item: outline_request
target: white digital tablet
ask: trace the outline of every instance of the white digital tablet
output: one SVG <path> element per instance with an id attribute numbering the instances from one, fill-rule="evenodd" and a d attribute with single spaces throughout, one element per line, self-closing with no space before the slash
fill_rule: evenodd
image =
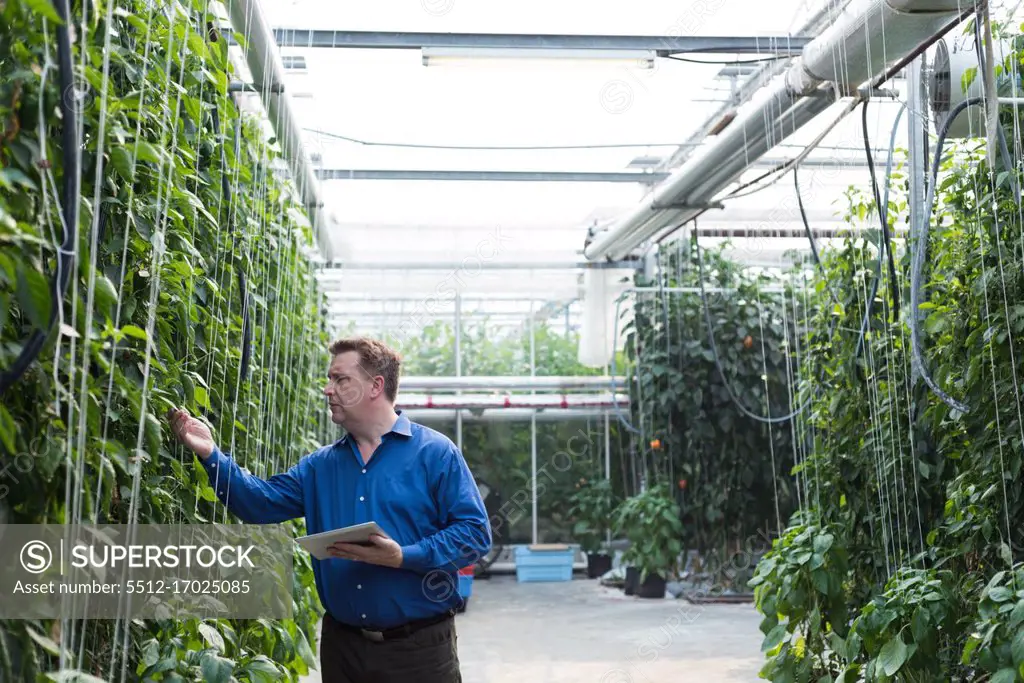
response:
<path id="1" fill-rule="evenodd" d="M 390 538 L 377 523 L 373 521 L 297 538 L 296 542 L 314 557 L 319 560 L 333 559 L 327 548 L 337 542 L 371 545 L 370 536 L 375 534 Z"/>

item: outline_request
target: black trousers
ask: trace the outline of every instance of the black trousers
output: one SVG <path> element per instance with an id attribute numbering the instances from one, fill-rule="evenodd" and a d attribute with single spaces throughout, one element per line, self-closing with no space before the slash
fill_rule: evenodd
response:
<path id="1" fill-rule="evenodd" d="M 454 618 L 422 628 L 405 637 L 381 642 L 372 641 L 357 632 L 345 628 L 329 615 L 324 615 L 321 636 L 321 666 L 323 683 L 462 683 L 457 650 L 457 637 Z"/>

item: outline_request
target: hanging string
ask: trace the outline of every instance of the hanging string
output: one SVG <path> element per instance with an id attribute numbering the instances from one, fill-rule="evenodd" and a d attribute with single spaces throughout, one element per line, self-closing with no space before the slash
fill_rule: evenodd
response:
<path id="1" fill-rule="evenodd" d="M 165 208 L 169 202 L 174 170 L 170 160 L 177 151 L 178 120 L 181 106 L 182 90 L 178 88 L 175 100 L 170 146 L 166 145 L 169 111 L 165 108 L 161 115 L 159 138 L 167 153 L 161 157 L 157 165 L 157 203 L 154 215 L 158 218 L 152 238 L 152 258 L 150 272 L 150 296 L 147 315 L 145 348 L 142 373 L 143 385 L 141 395 L 135 451 L 136 465 L 133 475 L 128 517 L 128 544 L 134 544 L 139 508 L 139 495 L 143 465 L 141 454 L 145 432 L 150 384 L 149 380 L 152 361 L 155 323 L 168 213 Z M 125 619 L 130 612 L 132 596 L 128 595 L 124 601 L 119 601 L 119 608 L 112 648 L 112 659 L 117 657 L 117 634 L 121 626 L 121 614 L 120 605 L 124 605 Z M 122 682 L 127 675 L 130 629 L 124 628 L 122 643 L 121 676 Z M 174 55 L 175 20 L 178 13 L 171 13 L 165 55 Z M 177 53 L 183 73 L 186 61 L 184 54 L 191 28 L 190 24 L 186 23 L 182 40 Z M 172 60 L 167 60 L 163 89 L 165 101 L 170 101 Z M 122 582 L 125 578 L 126 566 L 122 573 Z"/>

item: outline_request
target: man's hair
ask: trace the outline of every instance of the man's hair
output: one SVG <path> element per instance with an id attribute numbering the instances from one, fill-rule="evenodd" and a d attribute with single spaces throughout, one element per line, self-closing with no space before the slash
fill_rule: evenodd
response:
<path id="1" fill-rule="evenodd" d="M 346 352 L 354 351 L 358 354 L 360 367 L 372 377 L 382 376 L 384 380 L 384 393 L 391 402 L 396 401 L 401 364 L 401 359 L 398 353 L 379 340 L 363 337 L 352 337 L 335 340 L 328 349 L 333 357 Z"/>

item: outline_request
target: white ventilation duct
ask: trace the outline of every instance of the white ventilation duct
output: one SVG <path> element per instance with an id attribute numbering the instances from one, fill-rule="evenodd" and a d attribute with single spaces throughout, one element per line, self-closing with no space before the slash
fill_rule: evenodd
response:
<path id="1" fill-rule="evenodd" d="M 704 151 L 691 157 L 638 206 L 584 248 L 586 259 L 620 259 L 663 229 L 680 226 L 702 213 L 718 194 L 768 151 L 828 108 L 836 94 L 847 94 L 920 46 L 937 37 L 965 12 L 957 0 L 854 0 L 832 25 L 804 48 L 802 54 L 782 76 L 768 85 Z M 838 86 L 821 89 L 825 81 Z"/>
<path id="2" fill-rule="evenodd" d="M 528 422 L 533 419 L 539 422 L 564 422 L 570 420 L 601 420 L 610 410 L 603 408 L 574 408 L 514 409 L 459 410 L 451 409 L 403 409 L 402 414 L 412 421 L 425 423 L 454 422 L 459 414 L 464 424 L 499 422 Z"/>
<path id="3" fill-rule="evenodd" d="M 308 155 L 299 124 L 292 110 L 289 92 L 274 92 L 273 87 L 284 85 L 284 69 L 277 45 L 261 9 L 259 0 L 238 0 L 227 4 L 233 30 L 245 37 L 245 57 L 256 88 L 261 94 L 268 118 L 274 130 L 282 155 L 286 161 L 294 183 L 306 210 L 324 260 L 329 261 L 335 258 L 329 235 L 330 219 L 325 211 L 319 184 Z"/>
<path id="4" fill-rule="evenodd" d="M 582 309 L 578 353 L 578 362 L 587 367 L 604 367 L 609 364 L 615 351 L 615 340 L 619 322 L 615 316 L 615 303 L 625 290 L 632 286 L 631 282 L 633 270 L 625 274 L 621 271 L 597 268 L 589 268 L 584 272 Z"/>
<path id="5" fill-rule="evenodd" d="M 552 408 L 559 409 L 582 408 L 594 408 L 609 409 L 629 407 L 629 396 L 624 394 L 609 394 L 519 395 L 510 395 L 498 396 L 486 394 L 441 395 L 423 394 L 400 394 L 395 402 L 398 409 L 507 409 L 524 408 L 537 409 Z"/>

